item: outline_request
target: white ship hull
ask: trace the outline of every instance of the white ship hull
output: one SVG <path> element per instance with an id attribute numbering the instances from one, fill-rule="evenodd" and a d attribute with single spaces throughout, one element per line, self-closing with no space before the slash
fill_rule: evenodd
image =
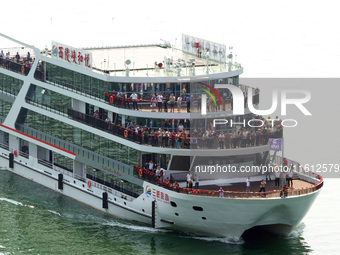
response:
<path id="1" fill-rule="evenodd" d="M 299 224 L 313 203 L 318 194 L 319 190 L 309 194 L 284 198 L 265 198 L 261 199 L 233 198 L 223 198 L 191 195 L 175 192 L 147 182 L 144 183 L 144 190 L 148 190 L 152 193 L 146 192 L 132 201 L 124 194 L 114 190 L 108 193 L 108 209 L 103 209 L 102 202 L 102 193 L 109 190 L 102 185 L 93 182 L 89 188 L 87 183 L 64 174 L 63 189 L 58 189 L 58 176 L 59 172 L 52 169 L 36 168 L 30 167 L 24 163 L 16 162 L 13 169 L 5 168 L 9 171 L 33 181 L 103 212 L 125 219 L 151 225 L 153 216 L 152 211 L 152 201 L 156 200 L 155 227 L 172 229 L 203 236 L 224 237 L 233 240 L 238 240 L 245 231 L 258 225 L 268 231 L 279 234 L 288 234 L 295 226 Z M 1 166 L 8 165 L 8 159 L 3 152 L 0 161 Z M 161 194 L 167 195 L 169 200 L 157 198 L 157 191 Z M 193 206 L 201 207 L 204 211 L 194 211 Z M 177 207 L 171 206 L 170 201 L 176 203 Z"/>

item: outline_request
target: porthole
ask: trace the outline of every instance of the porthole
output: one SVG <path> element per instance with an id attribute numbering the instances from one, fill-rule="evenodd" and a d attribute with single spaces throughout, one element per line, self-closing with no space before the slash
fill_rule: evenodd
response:
<path id="1" fill-rule="evenodd" d="M 126 205 L 126 202 L 124 202 L 124 205 Z"/>
<path id="2" fill-rule="evenodd" d="M 203 220 L 206 220 L 206 217 L 202 217 Z"/>
<path id="3" fill-rule="evenodd" d="M 177 207 L 177 204 L 175 202 L 171 201 L 170 202 L 171 206 L 173 207 Z"/>
<path id="4" fill-rule="evenodd" d="M 193 206 L 193 209 L 196 211 L 203 211 L 203 208 L 199 206 Z"/>
<path id="5" fill-rule="evenodd" d="M 116 201 L 116 198 L 114 198 L 114 201 Z"/>
<path id="6" fill-rule="evenodd" d="M 143 210 L 142 208 L 142 212 L 145 212 L 144 208 Z"/>
<path id="7" fill-rule="evenodd" d="M 174 214 L 177 216 L 179 216 L 179 214 L 177 213 Z"/>

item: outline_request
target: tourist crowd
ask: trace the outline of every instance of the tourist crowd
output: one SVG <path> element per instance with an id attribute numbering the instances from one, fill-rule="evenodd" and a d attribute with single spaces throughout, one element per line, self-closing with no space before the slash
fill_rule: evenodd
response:
<path id="1" fill-rule="evenodd" d="M 227 130 L 216 130 L 216 128 L 207 128 L 205 131 L 202 127 L 196 129 L 192 127 L 186 122 L 176 121 L 175 127 L 171 128 L 169 123 L 165 121 L 162 123 L 162 127 L 150 128 L 146 126 L 138 125 L 133 122 L 128 122 L 125 128 L 118 125 L 113 124 L 109 117 L 106 118 L 105 123 L 106 128 L 109 132 L 132 141 L 142 144 L 167 148 L 186 149 L 224 149 L 250 147 L 258 146 L 268 144 L 269 138 L 278 138 L 282 137 L 282 128 L 281 121 L 277 119 L 277 121 L 271 122 L 269 117 L 267 120 L 259 116 L 257 118 L 261 119 L 265 125 L 259 128 L 254 128 L 248 127 L 242 128 L 239 124 L 234 128 Z M 99 119 L 99 114 L 97 110 L 93 116 L 96 120 L 97 119 L 103 123 L 103 121 Z"/>

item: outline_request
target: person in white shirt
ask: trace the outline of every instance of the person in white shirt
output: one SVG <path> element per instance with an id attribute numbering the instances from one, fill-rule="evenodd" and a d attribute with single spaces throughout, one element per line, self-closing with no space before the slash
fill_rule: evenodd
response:
<path id="1" fill-rule="evenodd" d="M 186 185 L 187 188 L 191 186 L 189 185 L 192 185 L 192 175 L 190 171 L 189 171 L 187 175 L 186 174 L 187 186 Z"/>
<path id="2" fill-rule="evenodd" d="M 138 106 L 137 102 L 138 100 L 138 96 L 135 92 L 135 91 L 131 94 L 130 98 L 131 97 L 133 103 L 133 107 L 134 111 L 136 108 L 138 111 Z"/>
<path id="3" fill-rule="evenodd" d="M 177 98 L 177 102 L 178 112 L 180 112 L 182 103 L 182 97 L 180 96 Z"/>
<path id="4" fill-rule="evenodd" d="M 249 176 L 246 180 L 246 191 L 247 193 L 250 192 L 250 178 Z"/>
<path id="5" fill-rule="evenodd" d="M 151 172 L 153 169 L 154 165 L 152 159 L 149 163 L 149 171 Z"/>
<path id="6" fill-rule="evenodd" d="M 158 95 L 157 96 L 158 111 L 161 112 L 162 112 L 162 109 L 163 97 L 161 93 Z"/>

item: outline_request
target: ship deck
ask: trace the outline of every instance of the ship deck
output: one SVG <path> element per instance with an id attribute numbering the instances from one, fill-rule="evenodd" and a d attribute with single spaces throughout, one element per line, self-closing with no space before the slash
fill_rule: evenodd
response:
<path id="1" fill-rule="evenodd" d="M 220 180 L 217 182 L 216 180 L 214 181 L 218 183 L 212 184 L 212 181 L 200 181 L 199 189 L 217 191 L 221 186 L 224 191 L 243 192 L 247 191 L 246 190 L 246 181 L 245 183 L 246 178 L 244 178 L 244 181 L 230 182 L 230 180 Z M 299 179 L 293 179 L 293 187 L 292 185 L 293 190 L 296 190 L 308 187 L 310 187 L 312 183 Z M 268 180 L 265 187 L 267 192 L 280 190 L 281 188 L 282 187 L 276 186 L 275 185 L 275 181 L 273 178 L 272 180 Z M 259 192 L 260 187 L 260 183 L 262 179 L 256 178 L 257 180 L 251 181 L 250 193 L 251 192 Z M 181 187 L 185 187 L 185 183 L 181 183 L 180 185 Z M 282 183 L 280 179 L 280 184 Z"/>

